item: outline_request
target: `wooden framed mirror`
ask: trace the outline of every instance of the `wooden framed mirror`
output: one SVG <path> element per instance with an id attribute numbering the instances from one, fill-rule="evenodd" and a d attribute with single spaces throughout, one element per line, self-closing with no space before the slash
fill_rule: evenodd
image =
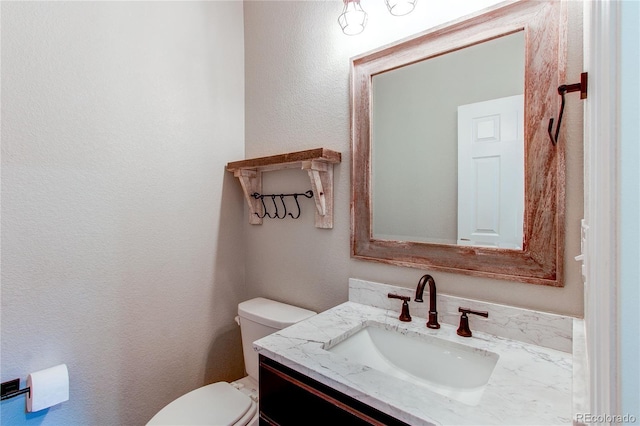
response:
<path id="1" fill-rule="evenodd" d="M 563 286 L 565 164 L 563 138 L 554 147 L 548 134 L 549 119 L 556 116 L 559 104 L 558 87 L 565 79 L 566 5 L 559 1 L 521 1 L 502 3 L 479 13 L 429 30 L 410 38 L 351 59 L 352 194 L 351 251 L 354 258 L 405 266 L 553 286 Z M 509 153 L 516 145 L 517 156 L 483 152 L 470 155 L 479 146 L 504 147 Z M 492 109 L 495 104 L 514 97 L 513 114 L 502 115 Z M 501 75 L 505 68 L 513 69 L 513 78 Z M 504 165 L 517 169 L 508 176 Z M 476 115 L 467 115 L 469 104 Z M 486 86 L 498 87 L 489 94 Z M 506 117 L 515 120 L 508 126 Z M 441 150 L 455 152 L 446 156 Z"/>

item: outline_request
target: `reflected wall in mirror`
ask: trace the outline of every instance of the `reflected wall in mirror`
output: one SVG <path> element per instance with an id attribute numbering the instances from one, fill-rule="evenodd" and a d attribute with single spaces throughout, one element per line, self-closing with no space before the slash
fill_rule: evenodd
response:
<path id="1" fill-rule="evenodd" d="M 523 112 L 525 39 L 523 30 L 514 33 L 372 76 L 372 111 L 371 126 L 373 238 L 450 244 L 479 245 L 522 249 L 524 206 L 524 121 Z"/>
<path id="2" fill-rule="evenodd" d="M 548 119 L 555 116 L 559 100 L 556 90 L 565 76 L 565 4 L 558 2 L 517 1 L 498 5 L 470 17 L 432 29 L 411 38 L 351 59 L 352 152 L 352 256 L 356 258 L 432 270 L 439 270 L 530 283 L 563 286 L 564 216 L 564 145 L 551 145 L 546 130 Z"/>

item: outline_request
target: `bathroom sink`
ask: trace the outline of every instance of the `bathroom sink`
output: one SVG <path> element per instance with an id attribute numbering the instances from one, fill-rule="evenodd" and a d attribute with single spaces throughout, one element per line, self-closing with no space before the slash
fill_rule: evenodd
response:
<path id="1" fill-rule="evenodd" d="M 349 362 L 364 365 L 389 375 L 427 388 L 442 395 L 469 405 L 477 405 L 487 384 L 499 357 L 496 353 L 474 348 L 469 346 L 426 335 L 407 335 L 395 330 L 389 330 L 369 325 L 336 345 L 324 349 L 344 357 Z"/>

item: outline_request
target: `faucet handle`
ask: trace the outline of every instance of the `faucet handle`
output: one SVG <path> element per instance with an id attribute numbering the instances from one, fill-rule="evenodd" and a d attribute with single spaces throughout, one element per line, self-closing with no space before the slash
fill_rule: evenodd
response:
<path id="1" fill-rule="evenodd" d="M 472 333 L 469 327 L 468 317 L 467 314 L 471 314 L 478 315 L 483 317 L 488 318 L 488 312 L 484 311 L 474 311 L 470 309 L 466 308 L 459 307 L 458 311 L 462 313 L 460 320 L 460 324 L 457 330 L 457 334 L 463 337 L 471 337 Z"/>
<path id="2" fill-rule="evenodd" d="M 389 292 L 388 297 L 388 298 L 397 299 L 399 299 L 403 301 L 401 313 L 399 317 L 399 320 L 404 322 L 408 322 L 412 321 L 412 319 L 409 312 L 409 307 L 408 302 L 411 298 L 407 296 L 403 296 L 390 293 Z"/>
<path id="3" fill-rule="evenodd" d="M 488 318 L 489 315 L 487 311 L 476 311 L 466 308 L 459 307 L 458 311 L 464 314 L 473 314 L 478 315 L 483 317 Z"/>

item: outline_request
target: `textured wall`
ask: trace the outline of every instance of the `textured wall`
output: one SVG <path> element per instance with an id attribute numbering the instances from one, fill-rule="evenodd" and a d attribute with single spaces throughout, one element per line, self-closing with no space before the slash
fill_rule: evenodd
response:
<path id="1" fill-rule="evenodd" d="M 406 17 L 391 17 L 381 1 L 362 2 L 369 15 L 369 23 L 364 33 L 352 37 L 343 35 L 337 23 L 343 4 L 338 1 L 245 1 L 246 151 L 248 157 L 280 153 L 323 146 L 343 153 L 343 162 L 335 168 L 335 199 L 334 228 L 330 230 L 313 228 L 313 203 L 305 203 L 303 216 L 297 221 L 266 220 L 263 226 L 251 226 L 245 220 L 247 260 L 246 278 L 250 295 L 267 296 L 317 310 L 323 310 L 346 300 L 349 276 L 413 288 L 424 271 L 350 259 L 350 212 L 349 58 L 379 46 L 456 18 L 494 2 L 461 1 L 419 2 L 415 11 Z M 571 315 L 583 315 L 583 288 L 578 265 L 573 259 L 579 252 L 579 232 L 582 213 L 582 105 L 577 98 L 568 97 L 566 114 L 563 123 L 567 130 L 567 184 L 566 287 L 554 288 L 437 272 L 433 274 L 442 293 Z M 569 78 L 577 82 L 582 69 L 582 3 L 569 1 L 571 16 L 569 32 Z M 306 175 L 299 170 L 265 174 L 265 191 L 307 190 L 309 185 Z"/>
<path id="2" fill-rule="evenodd" d="M 243 202 L 235 181 L 224 169 L 225 162 L 244 156 L 243 10 L 241 2 L 2 2 L 2 381 L 66 362 L 70 373 L 70 401 L 41 412 L 25 415 L 24 397 L 2 402 L 2 424 L 109 425 L 143 425 L 159 408 L 182 393 L 212 381 L 236 378 L 243 374 L 239 330 L 233 320 L 237 303 L 245 298 L 242 254 Z"/>

